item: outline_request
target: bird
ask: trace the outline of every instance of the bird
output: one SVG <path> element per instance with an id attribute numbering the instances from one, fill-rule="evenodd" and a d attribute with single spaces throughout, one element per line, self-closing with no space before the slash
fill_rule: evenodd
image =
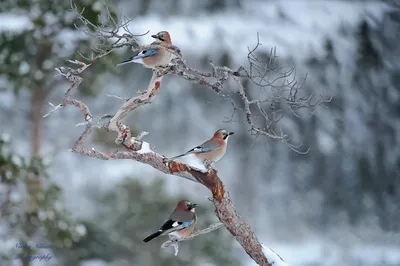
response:
<path id="1" fill-rule="evenodd" d="M 147 68 L 154 69 L 158 66 L 167 66 L 170 61 L 172 54 L 166 50 L 162 48 L 157 48 L 155 49 L 145 50 L 141 51 L 135 56 L 116 64 L 117 67 L 127 64 L 132 62 L 141 64 Z M 150 36 L 157 40 L 153 42 L 152 41 L 151 45 L 167 46 L 172 44 L 170 34 L 166 31 L 162 31 Z"/>
<path id="2" fill-rule="evenodd" d="M 180 200 L 176 205 L 174 210 L 167 221 L 161 226 L 159 230 L 145 238 L 143 241 L 148 242 L 155 238 L 159 236 L 168 234 L 172 240 L 176 241 L 189 236 L 194 230 L 196 224 L 197 218 L 195 213 L 195 209 L 199 204 L 192 203 L 187 200 Z"/>
<path id="3" fill-rule="evenodd" d="M 214 134 L 212 138 L 197 146 L 183 154 L 168 158 L 166 159 L 169 161 L 191 154 L 194 154 L 197 158 L 203 162 L 203 164 L 207 163 L 209 165 L 220 160 L 226 152 L 228 138 L 235 133 L 224 129 L 218 129 Z"/>

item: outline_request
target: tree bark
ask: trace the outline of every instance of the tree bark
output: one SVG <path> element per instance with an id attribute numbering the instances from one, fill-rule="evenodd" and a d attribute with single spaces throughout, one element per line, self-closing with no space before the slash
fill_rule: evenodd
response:
<path id="1" fill-rule="evenodd" d="M 45 89 L 40 86 L 32 90 L 31 99 L 31 108 L 30 112 L 31 126 L 31 162 L 33 165 L 32 171 L 30 171 L 28 178 L 26 182 L 26 186 L 30 201 L 28 211 L 26 214 L 26 220 L 24 228 L 24 232 L 29 240 L 36 231 L 37 227 L 34 222 L 34 220 L 37 216 L 37 210 L 39 206 L 38 198 L 38 194 L 41 193 L 41 182 L 40 173 L 35 169 L 37 161 L 36 161 L 40 156 L 41 141 L 42 137 L 43 115 L 42 116 L 44 102 L 47 94 Z M 22 266 L 30 266 L 30 260 L 28 256 L 31 255 L 32 250 L 30 250 L 24 247 L 23 252 L 24 256 L 21 257 Z"/>

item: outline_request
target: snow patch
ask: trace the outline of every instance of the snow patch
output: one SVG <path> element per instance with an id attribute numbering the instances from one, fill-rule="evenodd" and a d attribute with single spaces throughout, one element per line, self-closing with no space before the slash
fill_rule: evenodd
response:
<path id="1" fill-rule="evenodd" d="M 33 28 L 33 24 L 31 20 L 26 16 L 20 15 L 21 14 L 4 13 L 0 13 L 0 21 L 3 21 L 0 24 L 0 32 L 4 32 L 7 31 L 17 33 L 22 31 L 31 29 Z"/>
<path id="2" fill-rule="evenodd" d="M 137 151 L 137 153 L 141 154 L 152 153 L 153 153 L 153 152 L 150 147 L 150 144 L 148 142 L 142 141 L 142 145 L 140 150 Z"/>
<path id="3" fill-rule="evenodd" d="M 262 244 L 262 250 L 266 257 L 269 263 L 274 265 L 281 266 L 289 266 L 289 264 L 284 261 L 276 252 Z"/>

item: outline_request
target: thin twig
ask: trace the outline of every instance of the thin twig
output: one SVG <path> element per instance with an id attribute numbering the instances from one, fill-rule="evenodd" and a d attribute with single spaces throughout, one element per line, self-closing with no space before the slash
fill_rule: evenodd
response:
<path id="1" fill-rule="evenodd" d="M 222 227 L 224 223 L 218 222 L 208 226 L 208 227 L 201 230 L 196 231 L 192 233 L 192 234 L 185 238 L 176 239 L 176 238 L 170 236 L 170 240 L 169 240 L 165 242 L 161 245 L 162 248 L 166 248 L 170 246 L 173 246 L 175 252 L 174 253 L 175 257 L 176 255 L 177 257 L 179 250 L 178 242 L 190 240 L 197 236 L 209 233 L 218 229 Z"/>

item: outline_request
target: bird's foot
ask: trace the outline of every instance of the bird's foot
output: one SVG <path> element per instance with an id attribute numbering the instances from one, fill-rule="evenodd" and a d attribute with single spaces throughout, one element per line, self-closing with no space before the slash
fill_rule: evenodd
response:
<path id="1" fill-rule="evenodd" d="M 166 164 L 172 161 L 173 160 L 171 160 L 168 158 L 164 156 L 163 157 L 163 163 Z"/>
<path id="2" fill-rule="evenodd" d="M 179 241 L 179 238 L 177 236 L 173 235 L 169 235 L 169 240 L 173 243 L 175 243 Z"/>
<path id="3" fill-rule="evenodd" d="M 204 163 L 205 169 L 206 167 L 207 172 L 212 172 L 214 170 L 212 166 L 214 162 L 209 160 L 205 160 Z"/>

